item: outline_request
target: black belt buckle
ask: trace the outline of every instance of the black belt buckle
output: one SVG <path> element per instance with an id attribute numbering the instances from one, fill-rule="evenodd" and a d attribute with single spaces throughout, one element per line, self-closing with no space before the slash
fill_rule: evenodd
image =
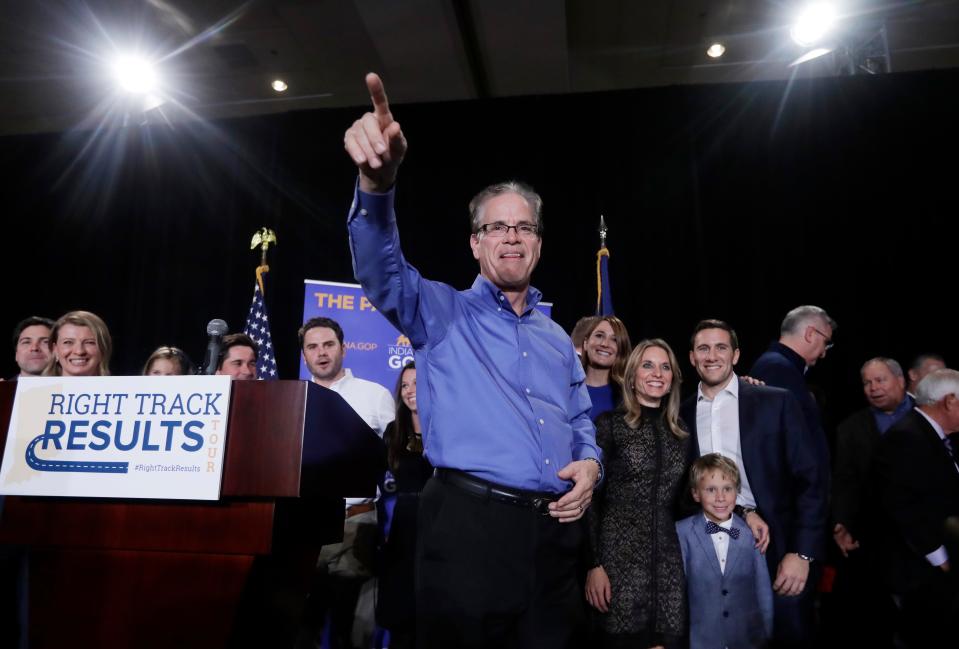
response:
<path id="1" fill-rule="evenodd" d="M 550 514 L 549 505 L 552 500 L 550 499 L 538 497 L 533 497 L 530 501 L 533 510 L 542 515 L 547 516 Z"/>

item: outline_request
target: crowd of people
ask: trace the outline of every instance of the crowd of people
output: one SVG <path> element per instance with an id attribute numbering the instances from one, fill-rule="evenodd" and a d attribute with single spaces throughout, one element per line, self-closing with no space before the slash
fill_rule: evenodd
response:
<path id="1" fill-rule="evenodd" d="M 394 394 L 345 368 L 344 331 L 333 319 L 313 318 L 298 331 L 301 352 L 314 382 L 338 393 L 384 439 L 389 469 L 378 498 L 345 499 L 343 543 L 324 546 L 298 646 L 370 647 L 374 619 L 391 633 L 391 647 L 469 647 L 806 647 L 851 643 L 882 647 L 954 647 L 951 623 L 959 609 L 959 584 L 950 566 L 957 550 L 949 525 L 959 526 L 959 432 L 959 374 L 936 355 L 923 355 L 905 372 L 894 359 L 866 359 L 860 373 L 867 406 L 841 423 L 831 449 L 818 404 L 805 380 L 806 371 L 826 356 L 839 325 L 824 309 L 805 304 L 784 315 L 778 338 L 744 376 L 736 373 L 741 341 L 730 323 L 706 318 L 692 327 L 687 353 L 698 382 L 687 399 L 681 399 L 682 372 L 674 347 L 661 337 L 632 345 L 625 323 L 612 315 L 583 318 L 569 335 L 535 308 L 542 295 L 529 283 L 542 249 L 542 199 L 518 181 L 497 184 L 480 191 L 469 205 L 471 251 L 480 268 L 473 286 L 463 291 L 424 278 L 403 256 L 393 204 L 397 173 L 409 146 L 376 75 L 366 77 L 373 107 L 347 130 L 343 142 L 359 173 L 348 223 L 355 274 L 372 304 L 411 341 L 417 362 L 401 370 Z M 15 331 L 16 360 L 24 374 L 83 376 L 108 374 L 112 340 L 104 322 L 93 314 L 78 310 L 55 321 L 28 318 Z M 224 338 L 217 372 L 242 380 L 256 377 L 257 345 L 241 333 Z M 188 373 L 193 365 L 181 350 L 162 346 L 146 362 L 144 374 Z M 821 635 L 830 616 L 843 621 Z"/>

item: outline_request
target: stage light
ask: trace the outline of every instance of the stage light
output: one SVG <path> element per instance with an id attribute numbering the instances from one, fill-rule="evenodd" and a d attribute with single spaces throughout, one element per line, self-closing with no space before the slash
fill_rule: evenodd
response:
<path id="1" fill-rule="evenodd" d="M 807 47 L 816 43 L 832 30 L 837 19 L 835 7 L 828 3 L 820 2 L 810 4 L 803 8 L 790 31 L 791 38 L 800 46 Z"/>
<path id="2" fill-rule="evenodd" d="M 287 90 L 288 86 L 286 82 L 278 78 L 272 81 L 271 86 L 275 92 L 281 93 Z"/>
<path id="3" fill-rule="evenodd" d="M 725 46 L 722 43 L 716 42 L 709 46 L 706 52 L 707 55 L 712 58 L 719 58 L 724 54 L 726 50 Z"/>
<path id="4" fill-rule="evenodd" d="M 114 77 L 121 90 L 131 94 L 148 94 L 154 92 L 158 84 L 157 73 L 152 63 L 141 57 L 133 55 L 125 55 L 117 58 L 112 67 Z"/>

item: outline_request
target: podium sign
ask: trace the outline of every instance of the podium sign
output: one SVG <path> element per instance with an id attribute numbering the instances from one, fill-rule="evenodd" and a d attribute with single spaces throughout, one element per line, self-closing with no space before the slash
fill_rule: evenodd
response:
<path id="1" fill-rule="evenodd" d="M 208 500 L 219 499 L 230 401 L 231 379 L 227 376 L 129 377 L 30 377 L 18 381 L 0 474 L 0 494 L 9 495 Z"/>

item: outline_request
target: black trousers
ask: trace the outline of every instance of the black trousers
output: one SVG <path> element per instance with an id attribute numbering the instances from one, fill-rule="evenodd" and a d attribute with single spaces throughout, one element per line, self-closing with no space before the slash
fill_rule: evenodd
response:
<path id="1" fill-rule="evenodd" d="M 416 572 L 417 645 L 422 649 L 483 648 L 510 649 L 561 648 L 570 647 L 584 620 L 584 597 L 579 588 L 575 573 L 582 536 L 582 525 L 561 522 L 528 509 L 473 496 L 434 477 L 427 483 L 420 500 Z"/>

